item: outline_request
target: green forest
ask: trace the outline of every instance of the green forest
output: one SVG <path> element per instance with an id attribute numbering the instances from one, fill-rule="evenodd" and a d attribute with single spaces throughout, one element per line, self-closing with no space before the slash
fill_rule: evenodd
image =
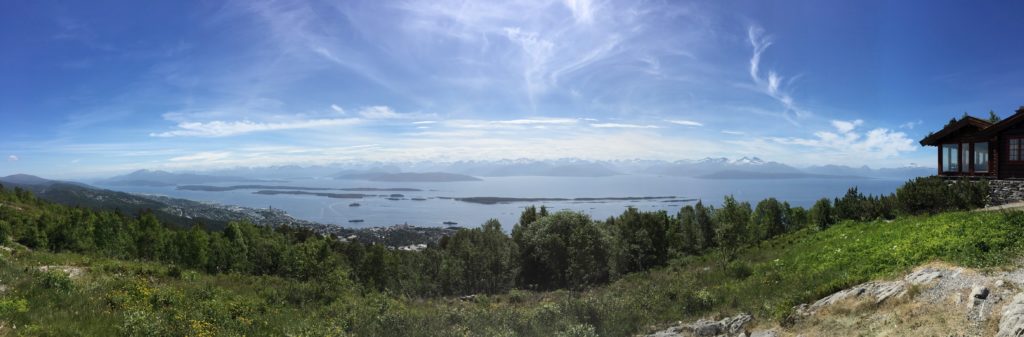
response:
<path id="1" fill-rule="evenodd" d="M 628 209 L 618 216 L 596 221 L 581 213 L 527 207 L 509 234 L 494 219 L 477 228 L 463 229 L 418 253 L 338 240 L 301 228 L 259 226 L 234 221 L 221 231 L 207 231 L 199 223 L 188 229 L 166 226 L 150 213 L 128 214 L 60 205 L 40 200 L 25 190 L 0 188 L 0 240 L 9 251 L 1 252 L 0 281 L 0 333 L 16 335 L 115 335 L 140 336 L 269 335 L 450 335 L 625 336 L 643 332 L 657 324 L 716 311 L 752 310 L 757 318 L 784 321 L 790 307 L 856 282 L 904 269 L 936 257 L 967 264 L 996 265 L 1015 252 L 1022 217 L 1014 213 L 960 213 L 983 206 L 989 189 L 983 181 L 952 182 L 935 178 L 919 178 L 908 182 L 891 195 L 866 196 L 852 188 L 841 198 L 818 200 L 809 210 L 770 198 L 752 205 L 727 196 L 719 205 L 694 204 L 683 207 L 675 214 Z M 807 262 L 828 245 L 853 245 L 846 260 Z M 875 246 L 912 238 L 928 238 L 905 251 L 878 253 Z M 84 267 L 84 276 L 75 277 L 38 267 L 55 265 Z M 816 267 L 821 278 L 803 281 L 804 268 Z M 822 267 L 821 263 L 874 264 L 854 271 L 841 264 Z M 838 235 L 860 235 L 864 242 L 841 242 Z M 785 266 L 783 256 L 806 265 Z M 963 231 L 977 232 L 966 240 Z M 761 287 L 759 296 L 749 292 Z"/>

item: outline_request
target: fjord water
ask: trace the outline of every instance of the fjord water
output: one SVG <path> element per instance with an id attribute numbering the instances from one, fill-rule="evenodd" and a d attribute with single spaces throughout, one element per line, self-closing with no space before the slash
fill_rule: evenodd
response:
<path id="1" fill-rule="evenodd" d="M 478 197 L 551 198 L 580 198 L 673 196 L 677 199 L 701 199 L 706 204 L 719 205 L 725 195 L 732 195 L 741 201 L 755 202 L 771 196 L 796 206 L 808 207 L 821 197 L 840 197 L 851 187 L 858 187 L 863 194 L 891 194 L 905 180 L 889 179 L 748 179 L 724 180 L 646 175 L 621 175 L 607 177 L 488 177 L 481 181 L 452 182 L 372 182 L 353 180 L 307 179 L 261 184 L 325 188 L 413 188 L 423 190 L 416 192 L 399 192 L 377 191 L 366 192 L 322 191 L 336 193 L 358 193 L 378 195 L 359 199 L 339 199 L 310 195 L 268 195 L 254 194 L 255 190 L 237 190 L 217 192 L 180 190 L 173 187 L 107 187 L 127 192 L 162 195 L 199 201 L 256 208 L 274 207 L 300 219 L 349 227 L 368 227 L 404 224 L 423 226 L 445 226 L 444 222 L 457 222 L 459 226 L 475 227 L 492 218 L 498 219 L 506 230 L 510 230 L 524 207 L 531 205 L 544 205 L 553 210 L 567 209 L 585 212 L 597 220 L 617 215 L 630 206 L 643 210 L 667 210 L 672 215 L 689 202 L 657 200 L 627 201 L 572 201 L 520 202 L 488 205 L 457 201 L 448 198 Z M 392 193 L 403 194 L 401 200 L 386 199 Z M 350 203 L 359 203 L 360 207 L 350 207 Z M 228 186 L 237 184 L 210 184 L 218 186 Z M 426 198 L 421 201 L 410 198 Z M 349 220 L 364 220 L 354 223 Z"/>

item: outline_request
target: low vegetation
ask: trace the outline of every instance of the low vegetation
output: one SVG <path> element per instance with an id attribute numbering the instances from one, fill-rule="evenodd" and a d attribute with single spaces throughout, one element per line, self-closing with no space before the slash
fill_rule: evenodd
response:
<path id="1" fill-rule="evenodd" d="M 13 251 L 0 253 L 0 333 L 19 335 L 144 335 L 148 336 L 215 335 L 451 335 L 498 336 L 519 335 L 626 336 L 651 329 L 652 325 L 714 313 L 751 312 L 761 319 L 786 320 L 792 307 L 868 279 L 887 276 L 935 258 L 978 268 L 1003 264 L 1018 254 L 1024 227 L 1024 215 L 1016 213 L 934 212 L 975 208 L 985 203 L 981 187 L 949 189 L 947 182 L 924 179 L 911 182 L 890 196 L 863 196 L 854 189 L 841 199 L 820 201 L 808 211 L 770 198 L 754 206 L 728 198 L 717 208 L 698 203 L 675 214 L 629 210 L 605 221 L 593 221 L 583 214 L 527 208 L 509 237 L 494 220 L 479 228 L 462 230 L 422 252 L 396 251 L 382 246 L 342 242 L 299 229 L 260 227 L 234 222 L 221 232 L 170 229 L 146 214 L 133 217 L 45 203 L 22 191 L 0 190 L 0 236 Z M 915 202 L 937 190 L 968 195 L 938 208 Z M 40 266 L 76 266 L 85 272 L 71 277 L 53 267 L 41 272 Z"/>

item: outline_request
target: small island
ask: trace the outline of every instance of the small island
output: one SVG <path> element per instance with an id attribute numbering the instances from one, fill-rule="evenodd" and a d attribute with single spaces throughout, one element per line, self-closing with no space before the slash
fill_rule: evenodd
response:
<path id="1" fill-rule="evenodd" d="M 480 178 L 467 175 L 441 172 L 430 172 L 418 173 L 410 172 L 394 173 L 373 172 L 369 173 L 364 173 L 344 174 L 335 176 L 335 179 L 346 180 L 362 180 L 378 182 L 448 182 L 471 181 L 480 181 Z"/>
<path id="2" fill-rule="evenodd" d="M 352 191 L 371 192 L 375 191 L 396 192 L 418 192 L 423 190 L 414 188 L 374 188 L 368 187 L 346 188 L 332 188 L 312 187 L 290 186 L 266 185 L 244 185 L 222 186 L 200 185 L 184 185 L 176 187 L 179 190 L 202 191 L 215 192 L 252 189 L 265 190 L 286 190 L 309 191 Z"/>
<path id="3" fill-rule="evenodd" d="M 284 190 L 260 190 L 252 193 L 254 194 L 269 195 L 277 195 L 281 194 L 288 195 L 310 195 L 326 197 L 330 198 L 349 199 L 359 199 L 372 196 L 373 195 L 359 194 L 329 193 L 315 192 L 296 191 Z"/>
<path id="4" fill-rule="evenodd" d="M 677 197 L 673 196 L 647 196 L 645 197 L 593 197 L 571 198 L 523 198 L 501 197 L 478 197 L 454 198 L 454 200 L 472 203 L 485 204 L 514 203 L 515 202 L 593 202 L 616 201 L 658 200 L 667 199 L 673 199 Z"/>

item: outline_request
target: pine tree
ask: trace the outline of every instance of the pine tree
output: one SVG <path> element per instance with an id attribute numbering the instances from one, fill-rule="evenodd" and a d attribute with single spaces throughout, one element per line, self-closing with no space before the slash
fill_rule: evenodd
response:
<path id="1" fill-rule="evenodd" d="M 705 207 L 700 200 L 694 205 L 694 217 L 696 226 L 700 240 L 700 249 L 703 250 L 709 249 L 717 246 L 715 239 L 715 225 L 712 216 L 714 209 L 711 207 Z"/>
<path id="2" fill-rule="evenodd" d="M 989 114 L 988 122 L 993 123 L 993 124 L 998 122 L 1002 119 L 992 110 L 991 111 L 990 109 Z"/>

